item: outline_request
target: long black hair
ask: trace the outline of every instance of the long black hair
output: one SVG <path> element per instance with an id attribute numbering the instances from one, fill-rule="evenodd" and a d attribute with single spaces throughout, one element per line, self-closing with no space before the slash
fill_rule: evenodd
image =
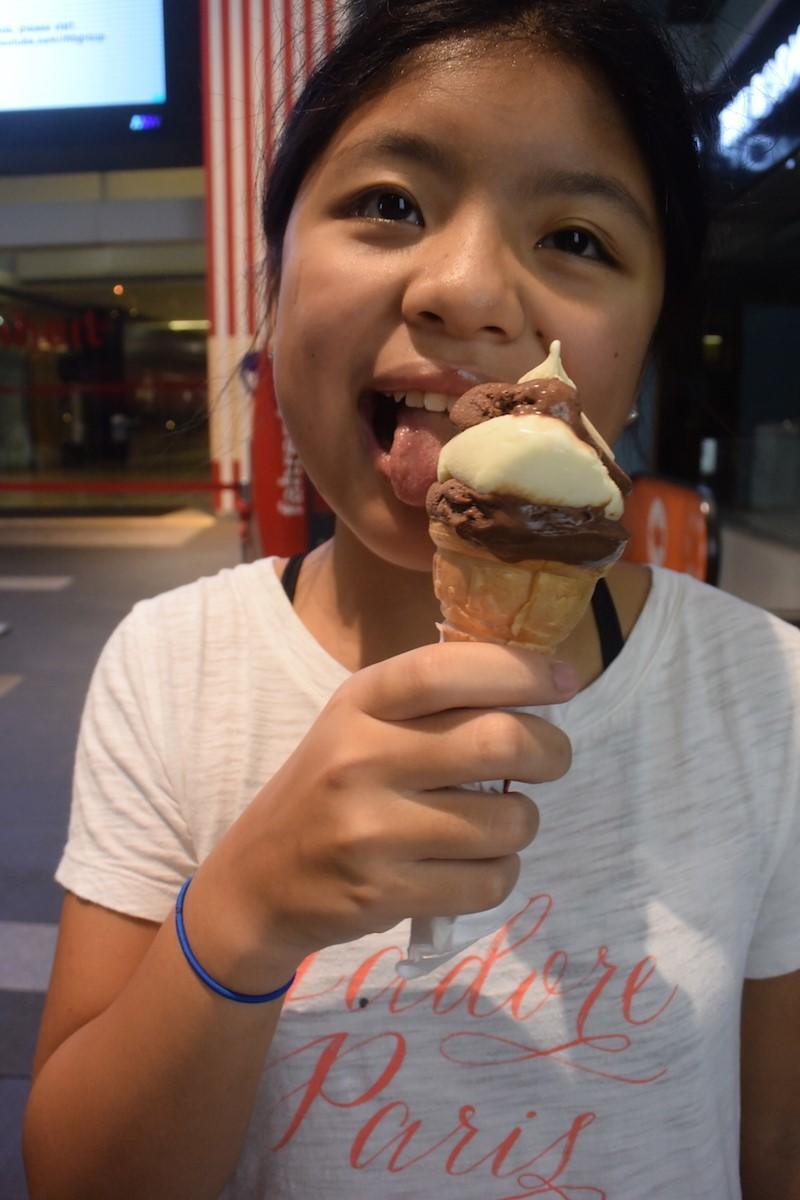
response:
<path id="1" fill-rule="evenodd" d="M 284 236 L 294 202 L 305 177 L 349 115 L 391 82 L 402 63 L 419 48 L 452 38 L 522 37 L 540 52 L 561 55 L 594 71 L 604 80 L 625 119 L 648 172 L 662 226 L 666 256 L 665 296 L 658 333 L 675 320 L 695 278 L 704 245 L 707 219 L 699 151 L 699 130 L 694 110 L 662 27 L 627 0 L 360 0 L 353 22 L 333 51 L 310 76 L 288 120 L 269 168 L 262 215 L 267 243 L 268 286 L 273 294 L 280 278 Z"/>

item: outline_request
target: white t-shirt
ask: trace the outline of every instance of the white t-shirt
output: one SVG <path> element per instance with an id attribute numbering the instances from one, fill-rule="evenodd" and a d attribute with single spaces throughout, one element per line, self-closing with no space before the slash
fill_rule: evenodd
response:
<path id="1" fill-rule="evenodd" d="M 647 604 L 621 655 L 597 681 L 565 705 L 542 712 L 570 733 L 575 759 L 565 779 L 535 788 L 541 831 L 524 856 L 520 887 L 528 902 L 507 925 L 424 978 L 404 981 L 394 971 L 407 946 L 408 925 L 320 953 L 305 964 L 288 998 L 266 1065 L 242 1158 L 226 1198 L 506 1200 L 537 1196 L 584 1200 L 733 1200 L 738 1197 L 739 1013 L 743 978 L 784 974 L 800 967 L 800 633 L 768 615 L 686 577 L 657 569 Z M 56 878 L 79 896 L 119 911 L 159 921 L 168 915 L 182 880 L 196 868 L 267 778 L 281 766 L 347 672 L 313 640 L 286 599 L 271 560 L 264 559 L 138 604 L 110 639 L 96 670 L 82 722 L 69 841 Z"/>

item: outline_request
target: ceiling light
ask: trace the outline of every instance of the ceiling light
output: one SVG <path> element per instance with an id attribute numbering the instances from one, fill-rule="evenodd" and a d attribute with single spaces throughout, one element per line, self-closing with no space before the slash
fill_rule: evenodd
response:
<path id="1" fill-rule="evenodd" d="M 170 320 L 167 327 L 174 332 L 186 332 L 190 331 L 197 332 L 207 332 L 210 328 L 210 321 L 206 320 Z"/>
<path id="2" fill-rule="evenodd" d="M 732 99 L 719 115 L 719 142 L 723 152 L 729 149 L 746 134 L 754 130 L 795 87 L 800 79 L 800 25 L 778 49 L 769 60 Z"/>

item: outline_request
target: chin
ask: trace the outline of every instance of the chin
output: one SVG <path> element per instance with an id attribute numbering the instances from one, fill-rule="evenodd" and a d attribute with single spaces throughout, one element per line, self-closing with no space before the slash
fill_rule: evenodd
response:
<path id="1" fill-rule="evenodd" d="M 395 537 L 376 539 L 374 543 L 364 542 L 367 547 L 376 557 L 393 566 L 403 570 L 431 575 L 434 547 L 426 529 L 425 533 L 413 540 L 406 537 Z"/>
<path id="2" fill-rule="evenodd" d="M 428 520 L 426 510 L 394 505 L 391 512 L 384 510 L 372 520 L 360 520 L 348 526 L 350 532 L 370 554 L 389 565 L 403 570 L 431 574 L 434 548 L 428 532 Z"/>
<path id="3" fill-rule="evenodd" d="M 432 573 L 432 561 L 434 549 L 432 542 L 426 537 L 427 545 L 421 545 L 418 549 L 407 545 L 385 548 L 379 553 L 382 559 L 394 566 L 407 571 L 422 573 L 430 577 Z"/>

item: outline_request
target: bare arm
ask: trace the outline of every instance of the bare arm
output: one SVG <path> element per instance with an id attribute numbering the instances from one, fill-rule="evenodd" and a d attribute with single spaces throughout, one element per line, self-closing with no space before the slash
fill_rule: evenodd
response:
<path id="1" fill-rule="evenodd" d="M 519 870 L 518 852 L 534 838 L 538 822 L 535 805 L 521 793 L 495 797 L 492 803 L 459 785 L 475 780 L 509 778 L 533 782 L 557 778 L 569 768 L 569 744 L 561 732 L 534 716 L 496 710 L 513 706 L 548 704 L 566 698 L 554 685 L 549 662 L 529 654 L 486 644 L 425 647 L 358 673 L 338 691 L 296 751 L 241 815 L 196 874 L 185 903 L 186 930 L 199 961 L 217 978 L 238 991 L 260 993 L 280 987 L 309 952 L 391 927 L 405 916 L 445 915 L 491 908 L 511 891 Z M 279 1020 L 281 1004 L 241 1005 L 217 996 L 199 981 L 183 958 L 170 917 L 160 929 L 72 899 L 65 906 L 58 954 L 37 1057 L 37 1072 L 26 1116 L 25 1151 L 32 1200 L 211 1200 L 220 1193 L 239 1156 L 264 1059 Z"/>
<path id="2" fill-rule="evenodd" d="M 743 993 L 741 1038 L 742 1088 L 741 1170 L 743 1200 L 800 1200 L 800 970 L 790 974 L 761 980 L 746 980 Z"/>
<path id="3" fill-rule="evenodd" d="M 161 928 L 66 896 L 57 956 L 39 1041 L 25 1129 L 25 1154 L 32 1200 L 93 1200 L 100 1197 L 199 1198 L 218 1196 L 239 1155 L 262 1066 L 280 1014 L 281 1004 L 239 1005 L 217 997 L 196 980 L 180 953 L 171 918 Z M 265 958 L 258 988 L 282 984 L 294 969 L 288 962 L 269 964 Z M 188 927 L 193 907 L 215 901 L 198 875 L 186 902 Z"/>

